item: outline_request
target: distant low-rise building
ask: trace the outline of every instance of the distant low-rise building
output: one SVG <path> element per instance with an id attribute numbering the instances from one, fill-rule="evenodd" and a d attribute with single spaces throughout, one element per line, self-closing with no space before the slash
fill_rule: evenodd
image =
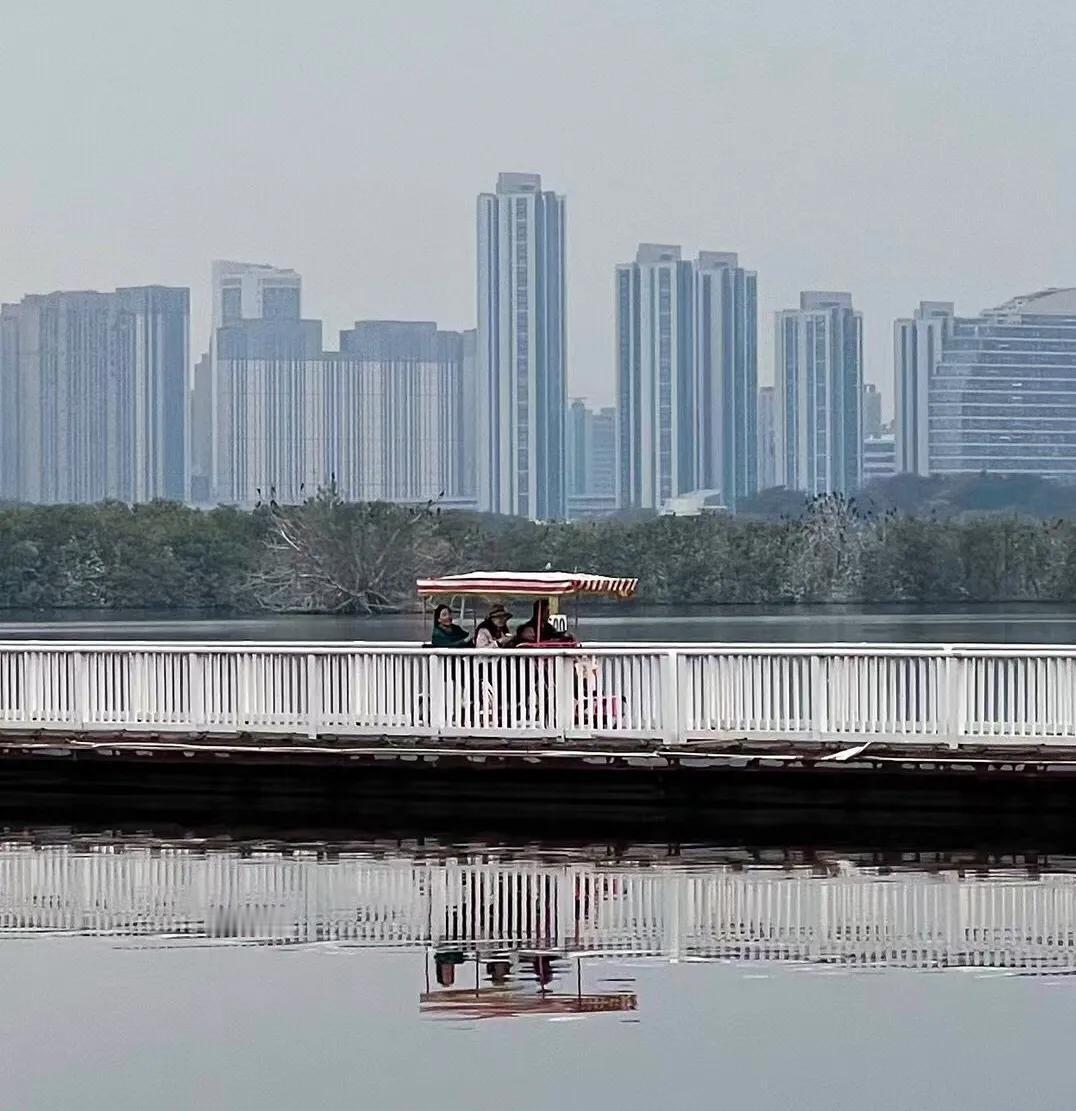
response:
<path id="1" fill-rule="evenodd" d="M 720 490 L 698 489 L 665 500 L 659 508 L 659 516 L 699 516 L 705 513 L 723 513 L 729 511 Z"/>
<path id="2" fill-rule="evenodd" d="M 778 417 L 776 405 L 776 391 L 774 386 L 761 386 L 758 391 L 758 490 L 766 490 L 779 485 L 777 461 L 777 427 Z"/>
<path id="3" fill-rule="evenodd" d="M 576 399 L 570 404 L 568 419 L 567 454 L 568 498 L 616 498 L 616 411 L 611 406 L 595 410 L 588 407 L 583 401 Z"/>
<path id="4" fill-rule="evenodd" d="M 882 435 L 882 410 L 881 393 L 873 383 L 864 383 L 862 390 L 863 433 L 865 439 L 873 439 Z"/>
<path id="5" fill-rule="evenodd" d="M 894 437 L 890 435 L 873 437 L 865 439 L 863 445 L 863 480 L 864 484 L 876 479 L 889 477 L 896 473 L 895 444 Z"/>

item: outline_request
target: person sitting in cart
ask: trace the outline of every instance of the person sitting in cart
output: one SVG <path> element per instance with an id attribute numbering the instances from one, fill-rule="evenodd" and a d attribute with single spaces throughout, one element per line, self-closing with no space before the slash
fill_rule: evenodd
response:
<path id="1" fill-rule="evenodd" d="M 576 644 L 576 640 L 571 634 L 557 630 L 550 621 L 550 611 L 549 602 L 545 599 L 539 599 L 534 604 L 531 618 L 516 629 L 516 644 L 533 643 L 537 645 L 570 646 Z M 528 635 L 527 630 L 533 632 L 533 636 Z"/>
<path id="2" fill-rule="evenodd" d="M 431 636 L 431 647 L 436 648 L 463 648 L 471 646 L 471 636 L 459 625 L 454 621 L 451 608 L 447 605 L 441 604 L 435 607 L 433 618 L 433 626 Z"/>
<path id="3" fill-rule="evenodd" d="M 491 608 L 486 618 L 477 628 L 475 636 L 475 646 L 480 649 L 484 649 L 499 647 L 507 647 L 513 642 L 513 635 L 509 629 L 508 622 L 512 616 L 503 605 L 497 604 Z"/>

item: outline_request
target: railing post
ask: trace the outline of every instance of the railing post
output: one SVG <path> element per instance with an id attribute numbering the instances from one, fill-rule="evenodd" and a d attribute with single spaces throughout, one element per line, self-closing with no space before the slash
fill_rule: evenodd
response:
<path id="1" fill-rule="evenodd" d="M 574 678 L 577 657 L 564 652 L 555 658 L 555 727 L 559 741 L 565 741 L 570 731 L 574 728 L 575 702 Z M 590 698 L 590 691 L 584 688 L 583 698 Z"/>
<path id="2" fill-rule="evenodd" d="M 812 737 L 816 740 L 826 739 L 830 727 L 829 723 L 828 670 L 825 657 L 812 655 L 810 662 Z"/>
<path id="3" fill-rule="evenodd" d="M 84 651 L 75 651 L 73 661 L 73 687 L 71 713 L 72 725 L 81 732 L 84 731 L 89 719 L 89 688 L 88 665 Z"/>
<path id="4" fill-rule="evenodd" d="M 448 674 L 451 669 L 448 657 L 433 653 L 428 658 L 427 680 L 428 698 L 428 719 L 427 727 L 432 735 L 439 738 L 443 736 L 447 723 L 447 714 Z"/>
<path id="5" fill-rule="evenodd" d="M 196 652 L 189 653 L 188 668 L 190 725 L 193 730 L 200 731 L 205 730 L 205 684 L 202 654 Z"/>
<path id="6" fill-rule="evenodd" d="M 307 736 L 311 739 L 317 738 L 319 734 L 322 715 L 322 701 L 321 670 L 318 663 L 322 657 L 308 652 L 306 662 L 307 694 Z"/>
<path id="7" fill-rule="evenodd" d="M 964 661 L 953 656 L 952 647 L 945 647 L 945 653 L 939 722 L 944 730 L 944 739 L 950 749 L 958 749 L 964 729 L 963 716 L 963 701 Z"/>
<path id="8" fill-rule="evenodd" d="M 672 649 L 662 656 L 660 674 L 661 678 L 662 732 L 663 739 L 666 744 L 678 744 L 681 740 L 679 684 L 680 672 L 680 653 Z"/>

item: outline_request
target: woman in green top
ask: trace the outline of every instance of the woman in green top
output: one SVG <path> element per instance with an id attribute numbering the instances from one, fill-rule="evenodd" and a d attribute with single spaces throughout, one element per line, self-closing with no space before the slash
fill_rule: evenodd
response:
<path id="1" fill-rule="evenodd" d="M 451 607 L 442 603 L 435 608 L 433 616 L 433 627 L 431 639 L 431 643 L 434 648 L 458 648 L 469 647 L 471 639 L 469 634 L 453 621 Z"/>

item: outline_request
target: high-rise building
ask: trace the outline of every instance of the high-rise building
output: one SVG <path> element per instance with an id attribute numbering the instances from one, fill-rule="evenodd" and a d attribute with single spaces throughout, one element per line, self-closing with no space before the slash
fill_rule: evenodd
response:
<path id="1" fill-rule="evenodd" d="M 613 498 L 616 488 L 616 416 L 614 408 L 591 409 L 581 399 L 574 399 L 569 410 L 567 448 L 568 494 L 570 498 L 589 497 Z"/>
<path id="2" fill-rule="evenodd" d="M 216 388 L 217 500 L 246 507 L 272 495 L 281 503 L 299 502 L 332 480 L 345 500 L 470 504 L 474 494 L 466 470 L 465 442 L 473 433 L 473 412 L 465 409 L 465 333 L 439 331 L 433 322 L 363 321 L 340 334 L 341 351 L 308 358 L 220 357 Z"/>
<path id="3" fill-rule="evenodd" d="M 862 402 L 864 437 L 868 439 L 876 439 L 882 435 L 882 414 L 881 393 L 873 383 L 864 383 L 862 393 Z"/>
<path id="4" fill-rule="evenodd" d="M 191 431 L 195 443 L 209 439 L 208 469 L 203 475 L 200 468 L 205 466 L 203 449 L 193 453 L 191 485 L 196 491 L 217 486 L 216 432 L 218 425 L 216 409 L 220 360 L 265 360 L 276 364 L 284 374 L 289 366 L 318 357 L 322 350 L 322 322 L 301 319 L 301 277 L 296 271 L 262 264 L 217 260 L 212 263 L 212 324 L 208 357 L 208 374 L 195 374 L 192 411 L 200 416 Z M 209 415 L 209 433 L 202 423 L 205 414 Z"/>
<path id="5" fill-rule="evenodd" d="M 386 411 L 390 440 L 396 449 L 414 455 L 428 454 L 431 473 L 441 476 L 438 493 L 452 499 L 467 499 L 475 496 L 473 472 L 473 443 L 475 435 L 473 360 L 467 359 L 467 347 L 473 351 L 474 332 L 440 331 L 435 322 L 387 321 L 357 321 L 353 329 L 340 331 L 340 355 L 384 366 L 397 387 L 385 396 L 397 407 Z M 426 440 L 423 427 L 430 418 L 427 409 L 444 406 L 443 420 L 439 422 L 436 435 Z M 412 385 L 402 389 L 407 379 Z"/>
<path id="6" fill-rule="evenodd" d="M 954 317 L 953 302 L 923 301 L 910 319 L 896 320 L 894 327 L 895 393 L 895 445 L 896 469 L 900 472 L 928 475 L 930 471 L 928 424 L 930 388 L 934 370 L 941 358 L 945 339 L 951 333 Z"/>
<path id="7" fill-rule="evenodd" d="M 656 509 L 671 499 L 699 489 L 719 490 L 729 506 L 757 490 L 757 342 L 756 275 L 739 267 L 736 254 L 725 252 L 701 252 L 696 260 L 683 261 L 678 245 L 640 244 L 635 261 L 616 267 L 617 417 L 619 424 L 619 498 L 624 507 Z"/>
<path id="8" fill-rule="evenodd" d="M 780 311 L 776 315 L 775 369 L 777 408 L 780 418 L 777 433 L 777 464 L 782 485 L 811 493 L 852 492 L 860 486 L 862 470 L 862 316 L 853 307 L 850 293 L 809 291 L 801 293 L 800 308 Z"/>
<path id="9" fill-rule="evenodd" d="M 1053 288 L 1015 298 L 974 318 L 955 317 L 951 303 L 924 302 L 912 319 L 895 322 L 898 464 L 902 470 L 935 476 L 981 473 L 1035 475 L 1076 482 L 1076 288 Z"/>
<path id="10" fill-rule="evenodd" d="M 66 292 L 29 296 L 0 308 L 0 498 L 31 503 L 90 503 L 112 498 L 134 504 L 160 498 L 181 501 L 187 496 L 189 317 L 188 289 L 149 286 L 117 289 L 114 293 Z"/>
<path id="11" fill-rule="evenodd" d="M 634 262 L 616 267 L 617 408 L 619 424 L 619 499 L 624 507 L 657 509 L 667 500 L 698 487 L 697 455 L 695 450 L 694 351 L 694 306 L 691 263 L 682 260 L 679 245 L 640 244 Z"/>
<path id="12" fill-rule="evenodd" d="M 537 519 L 557 519 L 565 516 L 566 333 L 565 328 L 565 198 L 542 189 L 538 174 L 501 173 L 494 193 L 481 193 L 477 203 L 477 288 L 478 299 L 476 420 L 478 433 L 476 463 L 478 502 L 482 510 Z"/>
<path id="13" fill-rule="evenodd" d="M 777 420 L 775 386 L 761 386 L 758 390 L 758 483 L 759 490 L 769 489 L 778 485 L 777 458 L 776 454 L 777 436 Z"/>
<path id="14" fill-rule="evenodd" d="M 740 267 L 737 253 L 700 251 L 694 267 L 695 301 L 695 441 L 698 460 L 698 488 L 720 491 L 724 505 L 730 509 L 757 491 L 757 274 Z"/>
<path id="15" fill-rule="evenodd" d="M 213 444 L 213 410 L 212 361 L 209 353 L 205 352 L 194 365 L 190 395 L 190 449 L 189 458 L 190 480 L 190 499 L 196 505 L 207 505 L 212 499 L 210 476 L 212 472 Z"/>

